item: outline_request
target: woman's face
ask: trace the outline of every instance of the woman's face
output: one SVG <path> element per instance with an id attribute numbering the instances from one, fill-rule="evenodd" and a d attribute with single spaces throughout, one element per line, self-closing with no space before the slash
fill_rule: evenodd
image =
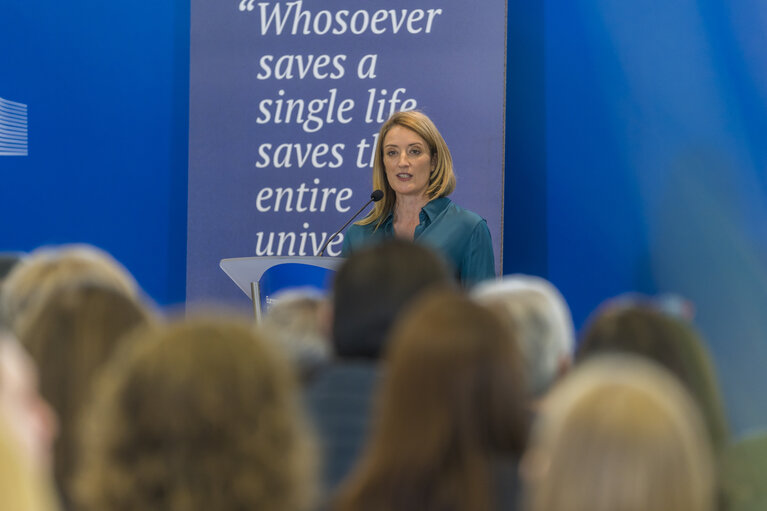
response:
<path id="1" fill-rule="evenodd" d="M 400 125 L 396 125 L 386 133 L 383 143 L 383 159 L 386 177 L 397 197 L 405 196 L 426 197 L 426 191 L 429 184 L 429 178 L 434 164 L 434 160 L 430 153 L 428 145 L 424 139 L 415 132 Z"/>

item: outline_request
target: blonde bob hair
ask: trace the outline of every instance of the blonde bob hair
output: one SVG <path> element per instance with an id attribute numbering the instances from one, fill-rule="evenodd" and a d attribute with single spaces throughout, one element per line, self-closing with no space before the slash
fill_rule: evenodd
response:
<path id="1" fill-rule="evenodd" d="M 662 368 L 639 357 L 626 355 L 603 355 L 585 363 L 553 390 L 547 399 L 534 429 L 531 444 L 522 464 L 522 473 L 526 486 L 524 511 L 558 511 L 713 511 L 715 507 L 715 473 L 711 447 L 701 417 L 691 398 L 673 376 Z"/>
<path id="2" fill-rule="evenodd" d="M 374 207 L 370 214 L 358 222 L 359 226 L 376 222 L 376 229 L 389 214 L 393 212 L 396 200 L 395 194 L 387 179 L 383 159 L 383 146 L 388 133 L 394 126 L 401 126 L 414 132 L 422 138 L 427 143 L 434 168 L 431 173 L 426 193 L 429 200 L 450 195 L 455 188 L 456 182 L 451 154 L 444 139 L 430 118 L 420 111 L 403 111 L 392 114 L 388 120 L 382 125 L 376 142 L 372 182 L 374 190 L 381 190 L 384 194 L 383 199 L 375 203 Z"/>

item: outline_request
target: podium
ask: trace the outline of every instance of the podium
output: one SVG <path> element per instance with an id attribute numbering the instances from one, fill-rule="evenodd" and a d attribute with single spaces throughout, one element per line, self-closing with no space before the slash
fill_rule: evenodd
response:
<path id="1" fill-rule="evenodd" d="M 260 320 L 263 311 L 267 309 L 272 295 L 282 290 L 293 288 L 308 287 L 323 291 L 327 290 L 331 278 L 337 268 L 342 264 L 345 259 L 337 257 L 282 256 L 265 256 L 259 257 L 228 258 L 220 261 L 219 266 L 231 279 L 252 301 L 256 320 Z"/>

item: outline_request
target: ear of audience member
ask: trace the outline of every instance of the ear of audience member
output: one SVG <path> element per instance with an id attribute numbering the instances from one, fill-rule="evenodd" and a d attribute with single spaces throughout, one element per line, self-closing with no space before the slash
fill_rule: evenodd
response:
<path id="1" fill-rule="evenodd" d="M 90 400 L 94 376 L 111 356 L 125 335 L 135 329 L 150 324 L 151 316 L 142 303 L 118 290 L 99 283 L 81 283 L 54 289 L 25 314 L 18 326 L 19 336 L 38 366 L 40 373 L 41 393 L 51 404 L 59 416 L 60 434 L 54 449 L 54 473 L 64 501 L 68 503 L 69 487 L 77 460 L 75 426 L 84 404 Z"/>
<path id="2" fill-rule="evenodd" d="M 25 311 L 34 305 L 43 296 L 60 286 L 83 280 L 97 281 L 114 287 L 131 296 L 136 296 L 140 293 L 138 286 L 128 271 L 110 255 L 95 247 L 88 245 L 64 245 L 57 247 L 42 247 L 32 252 L 13 268 L 0 287 L 0 324 L 15 332 L 18 324 Z"/>
<path id="3" fill-rule="evenodd" d="M 336 355 L 342 358 L 362 358 L 377 359 L 381 354 L 386 336 L 397 315 L 408 302 L 428 287 L 435 285 L 447 285 L 452 282 L 452 278 L 443 261 L 431 250 L 415 243 L 394 239 L 362 250 L 352 255 L 338 271 L 334 281 L 333 296 L 334 304 L 332 334 Z"/>
<path id="4" fill-rule="evenodd" d="M 0 418 L 0 506 L 3 510 L 12 511 L 54 511 L 58 509 L 52 487 L 46 476 L 47 472 L 41 472 L 34 467 L 23 448 L 19 445 L 17 436 L 6 424 L 4 418 Z"/>
<path id="5" fill-rule="evenodd" d="M 311 436 L 300 413 L 294 372 L 278 350 L 254 331 L 250 323 L 224 319 L 196 318 L 150 329 L 127 342 L 101 374 L 95 399 L 82 429 L 83 460 L 76 487 L 78 509 L 86 511 L 162 509 L 172 511 L 280 510 L 297 511 L 312 507 L 315 457 Z"/>
<path id="6" fill-rule="evenodd" d="M 260 324 L 266 338 L 275 342 L 296 366 L 302 381 L 309 381 L 331 358 L 330 342 L 325 332 L 323 322 L 327 307 L 326 298 L 315 291 L 307 289 L 298 289 L 277 294 Z"/>
<path id="7" fill-rule="evenodd" d="M 329 494 L 348 473 L 360 453 L 369 429 L 372 396 L 380 374 L 378 358 L 385 350 L 385 340 L 391 327 L 401 310 L 408 310 L 413 299 L 430 287 L 455 285 L 452 276 L 438 256 L 428 248 L 407 241 L 394 239 L 365 248 L 352 254 L 338 271 L 334 282 L 332 334 L 336 360 L 321 370 L 306 389 L 306 402 L 319 435 L 323 451 L 323 486 Z"/>
<path id="8" fill-rule="evenodd" d="M 534 426 L 531 444 L 522 464 L 525 484 L 525 511 L 714 511 L 716 507 L 714 472 L 711 447 L 698 411 L 686 390 L 664 369 L 639 357 L 613 355 L 587 362 L 576 369 L 551 391 Z"/>
<path id="9" fill-rule="evenodd" d="M 720 453 L 728 439 L 728 429 L 714 366 L 702 338 L 689 323 L 663 312 L 650 303 L 636 302 L 627 303 L 622 298 L 615 306 L 610 301 L 598 310 L 587 326 L 577 352 L 577 359 L 581 361 L 597 354 L 618 352 L 639 355 L 654 361 L 664 367 L 680 380 L 697 402 L 703 416 L 716 453 Z"/>
<path id="10" fill-rule="evenodd" d="M 338 511 L 368 510 L 467 511 L 515 508 L 514 478 L 501 479 L 503 463 L 516 461 L 524 448 L 527 431 L 527 398 L 519 353 L 511 332 L 497 315 L 454 291 L 431 291 L 409 308 L 393 331 L 387 361 L 387 371 L 382 381 L 373 434 L 356 469 L 343 484 L 334 509 Z"/>
<path id="11" fill-rule="evenodd" d="M 21 345 L 10 332 L 0 330 L 0 418 L 15 437 L 24 454 L 25 459 L 29 460 L 35 470 L 46 473 L 50 470 L 52 461 L 52 446 L 57 433 L 57 421 L 54 413 L 49 404 L 42 398 L 38 389 L 38 372 L 32 360 Z"/>
<path id="12" fill-rule="evenodd" d="M 563 296 L 550 282 L 540 277 L 516 274 L 505 276 L 500 280 L 481 283 L 473 290 L 472 295 L 475 299 L 497 311 L 510 322 L 511 327 L 515 332 L 524 363 L 528 388 L 535 399 L 542 397 L 556 379 L 562 375 L 572 363 L 574 347 L 574 327 L 569 308 Z"/>

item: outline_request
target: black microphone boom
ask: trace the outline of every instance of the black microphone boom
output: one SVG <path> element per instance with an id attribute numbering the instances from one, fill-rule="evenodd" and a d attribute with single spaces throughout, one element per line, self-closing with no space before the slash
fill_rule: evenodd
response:
<path id="1" fill-rule="evenodd" d="M 369 200 L 344 224 L 341 228 L 328 238 L 322 247 L 317 256 L 323 256 L 324 252 L 331 241 L 343 231 L 371 202 L 376 202 L 382 199 L 384 194 L 381 190 L 374 190 L 371 194 Z"/>

